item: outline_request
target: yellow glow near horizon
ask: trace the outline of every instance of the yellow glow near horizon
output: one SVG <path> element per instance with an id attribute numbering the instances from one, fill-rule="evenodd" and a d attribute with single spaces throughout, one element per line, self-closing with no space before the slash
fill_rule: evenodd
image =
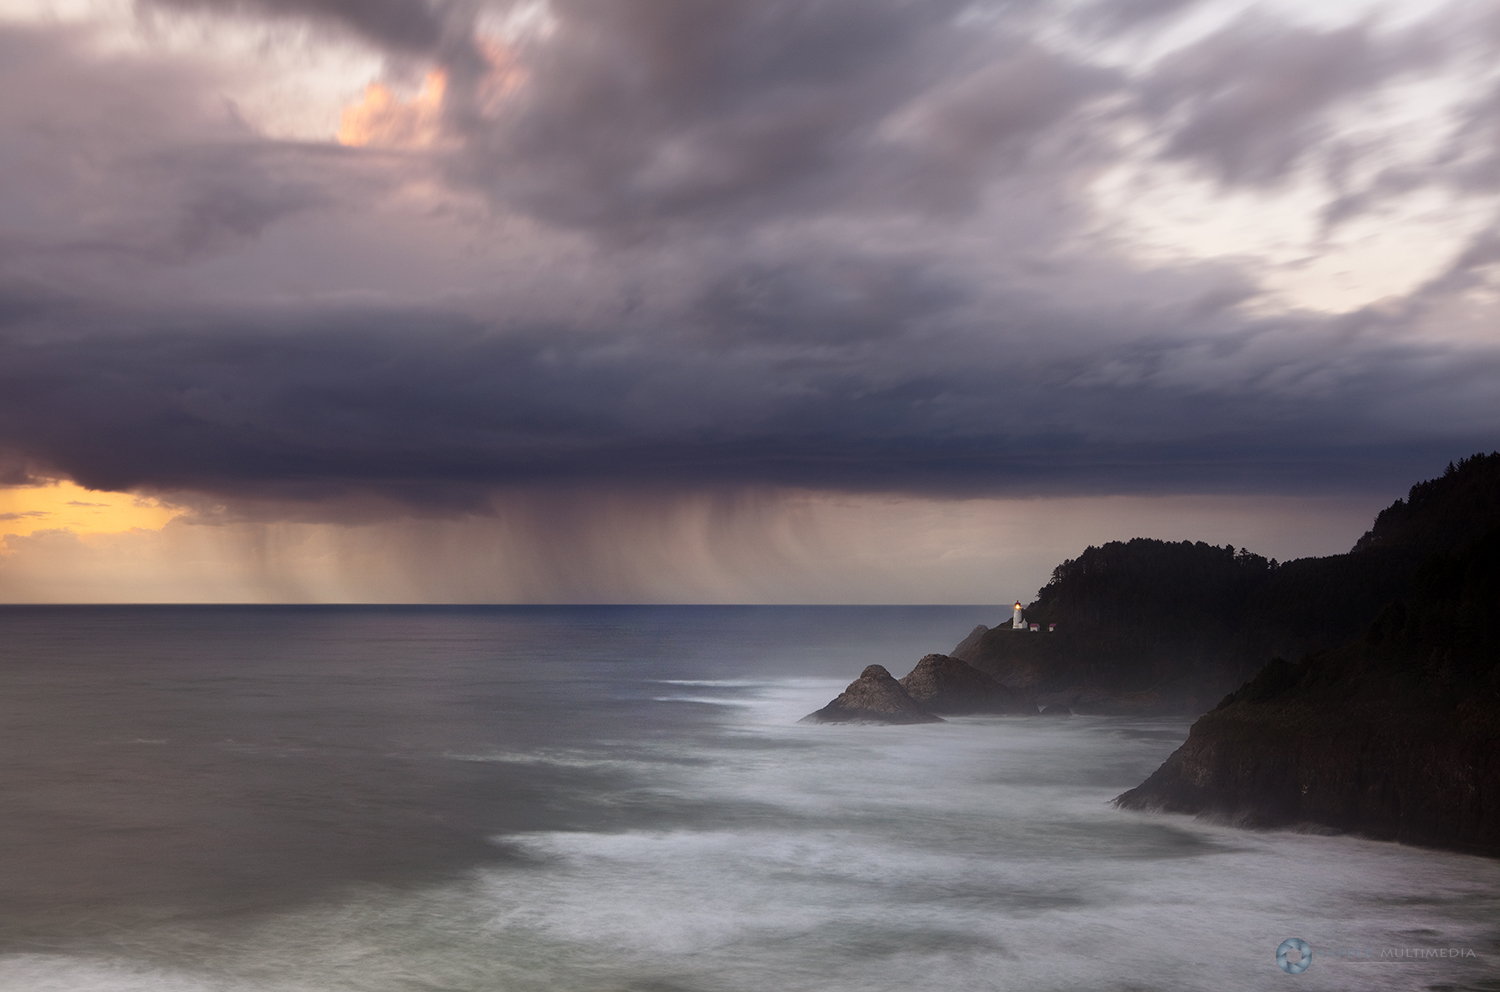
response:
<path id="1" fill-rule="evenodd" d="M 152 498 L 123 493 L 88 490 L 70 481 L 62 481 L 40 486 L 0 488 L 0 538 L 8 536 L 25 536 L 43 530 L 67 530 L 79 535 L 123 532 L 135 529 L 159 530 L 184 511 Z"/>

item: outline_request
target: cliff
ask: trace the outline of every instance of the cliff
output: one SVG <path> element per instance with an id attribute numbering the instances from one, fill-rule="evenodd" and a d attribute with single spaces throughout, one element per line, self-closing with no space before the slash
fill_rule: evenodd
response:
<path id="1" fill-rule="evenodd" d="M 1026 610 L 1027 621 L 1059 625 L 1055 633 L 1018 633 L 1005 626 L 972 632 L 952 653 L 1007 686 L 1035 694 L 1041 702 L 1063 702 L 1084 713 L 1200 713 L 1255 673 L 1271 656 L 1294 657 L 1337 647 L 1357 637 L 1388 604 L 1408 598 L 1421 563 L 1431 554 L 1450 552 L 1500 523 L 1500 455 L 1477 455 L 1451 466 L 1442 478 L 1419 484 L 1378 516 L 1372 529 L 1346 554 L 1280 563 L 1231 546 L 1138 539 L 1088 548 L 1079 557 L 1062 563 Z"/>
<path id="2" fill-rule="evenodd" d="M 1389 605 L 1360 636 L 1336 649 L 1310 653 L 1295 663 L 1277 659 L 1194 724 L 1188 740 L 1146 782 L 1115 800 L 1121 807 L 1193 813 L 1259 826 L 1315 825 L 1412 843 L 1500 855 L 1500 526 L 1495 526 L 1500 457 L 1464 461 L 1441 479 L 1413 488 L 1413 499 L 1384 512 L 1356 550 L 1414 551 L 1438 546 L 1411 575 L 1406 601 Z M 1476 520 L 1491 517 L 1491 529 L 1476 539 Z"/>

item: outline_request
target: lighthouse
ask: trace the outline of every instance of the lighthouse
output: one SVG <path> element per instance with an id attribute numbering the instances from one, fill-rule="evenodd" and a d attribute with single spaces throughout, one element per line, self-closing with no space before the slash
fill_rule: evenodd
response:
<path id="1" fill-rule="evenodd" d="M 1018 601 L 1014 604 L 1013 619 L 1013 630 L 1023 631 L 1028 629 L 1023 620 L 1022 604 Z"/>

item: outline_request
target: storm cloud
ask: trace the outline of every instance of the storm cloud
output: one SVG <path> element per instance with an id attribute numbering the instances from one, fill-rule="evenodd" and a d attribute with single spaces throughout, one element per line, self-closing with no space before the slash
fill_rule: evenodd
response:
<path id="1" fill-rule="evenodd" d="M 163 7 L 225 14 L 265 16 L 305 20 L 337 26 L 356 32 L 381 45 L 404 51 L 429 51 L 437 48 L 445 33 L 445 22 L 459 8 L 455 4 L 422 0 L 149 0 L 153 4 Z"/>
<path id="2" fill-rule="evenodd" d="M 223 313 L 153 326 L 144 314 L 68 318 L 68 333 L 49 333 L 46 316 L 18 319 L 0 340 L 0 432 L 12 457 L 39 475 L 63 474 L 91 487 L 317 499 L 369 491 L 425 509 L 474 510 L 493 487 L 533 483 L 790 486 L 935 494 L 1133 493 L 1322 491 L 1399 482 L 1441 450 L 1469 450 L 1488 443 L 1500 354 L 1389 343 L 1354 351 L 1323 338 L 1326 328 L 1243 327 L 1205 346 L 1188 311 L 1116 341 L 1123 315 L 1079 313 L 1068 324 L 1019 300 L 927 296 L 878 270 L 853 292 L 816 294 L 791 274 L 750 274 L 753 291 L 716 288 L 667 335 L 653 327 L 489 326 L 432 312 L 357 311 L 286 317 L 273 327 Z M 985 313 L 1004 313 L 1033 341 L 1055 335 L 1057 344 L 1021 354 L 994 337 Z M 882 298 L 892 286 L 906 309 Z"/>
<path id="3" fill-rule="evenodd" d="M 314 503 L 371 493 L 424 513 L 482 511 L 495 488 L 531 485 L 757 487 L 930 494 L 1301 493 L 1385 488 L 1497 441 L 1500 365 L 1489 286 L 1493 232 L 1470 221 L 1428 278 L 1336 313 L 1275 297 L 1268 279 L 1299 264 L 1238 251 L 1148 252 L 1101 204 L 1099 185 L 1122 169 L 1169 188 L 1181 168 L 1227 193 L 1304 190 L 1308 217 L 1354 216 L 1427 189 L 1467 198 L 1456 213 L 1489 212 L 1487 96 L 1468 74 L 1474 44 L 1431 18 L 1403 24 L 1299 25 L 1271 13 L 1223 20 L 1148 58 L 1108 46 L 1196 15 L 1206 4 L 1124 3 L 1078 10 L 1036 2 L 976 4 L 945 0 L 636 0 L 493 5 L 313 0 L 153 0 L 153 12 L 340 26 L 401 73 L 425 64 L 441 111 L 430 140 L 340 148 L 248 123 L 223 94 L 252 70 L 101 48 L 83 27 L 0 26 L 3 144 L 8 174 L 0 255 L 0 453 L 8 479 L 69 477 L 91 488 Z M 1451 92 L 1422 149 L 1401 151 L 1400 128 L 1369 108 L 1404 85 L 1446 79 Z M 1484 5 L 1467 5 L 1449 20 L 1478 24 Z M 409 98 L 382 90 L 377 111 Z"/>

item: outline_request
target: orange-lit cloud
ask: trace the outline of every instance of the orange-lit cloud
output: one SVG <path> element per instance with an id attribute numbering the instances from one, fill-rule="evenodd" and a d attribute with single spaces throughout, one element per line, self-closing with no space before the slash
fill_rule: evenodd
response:
<path id="1" fill-rule="evenodd" d="M 336 138 L 340 144 L 357 147 L 371 146 L 389 148 L 426 148 L 435 144 L 441 134 L 443 100 L 447 86 L 447 76 L 441 69 L 429 72 L 420 91 L 409 100 L 403 101 L 381 82 L 368 85 L 361 101 L 344 108 Z"/>
<path id="2" fill-rule="evenodd" d="M 156 500 L 125 493 L 97 492 L 85 489 L 71 482 L 63 481 L 44 486 L 0 488 L 0 539 L 9 536 L 23 536 L 46 530 L 68 530 L 79 535 L 126 532 L 135 529 L 158 530 L 184 511 Z"/>
<path id="3" fill-rule="evenodd" d="M 499 41 L 491 38 L 478 38 L 477 43 L 481 53 L 489 63 L 490 69 L 477 88 L 476 94 L 480 111 L 488 116 L 497 113 L 500 108 L 525 82 L 526 72 L 518 63 L 510 48 Z"/>
<path id="4" fill-rule="evenodd" d="M 370 83 L 359 101 L 343 108 L 336 140 L 344 146 L 407 149 L 431 148 L 442 139 L 444 100 L 448 93 L 449 77 L 444 69 L 434 69 L 428 73 L 420 90 L 409 99 L 403 100 L 384 83 Z M 490 68 L 474 89 L 476 104 L 481 114 L 492 115 L 524 83 L 524 73 L 507 46 L 497 40 L 480 38 L 477 45 Z"/>

